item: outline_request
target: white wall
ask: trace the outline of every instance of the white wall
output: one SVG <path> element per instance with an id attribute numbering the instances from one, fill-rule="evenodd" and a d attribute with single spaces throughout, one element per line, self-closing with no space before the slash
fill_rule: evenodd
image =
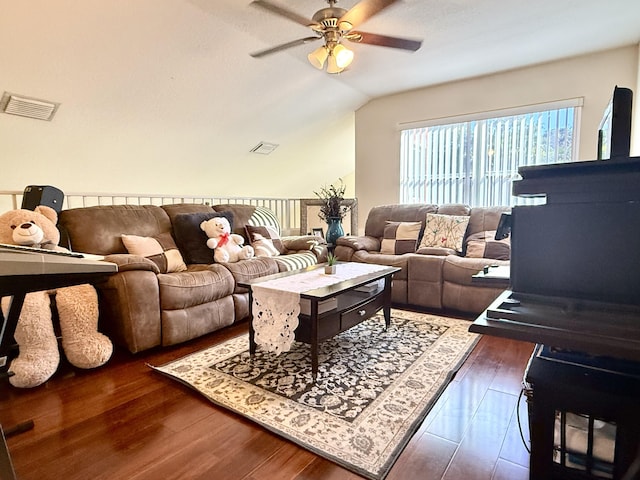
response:
<path id="1" fill-rule="evenodd" d="M 578 97 L 584 98 L 581 122 L 579 149 L 579 158 L 585 160 L 596 159 L 598 125 L 616 84 L 635 89 L 636 99 L 640 98 L 638 45 L 622 48 L 516 70 L 412 91 L 373 100 L 356 111 L 356 192 L 359 202 L 359 224 L 362 232 L 370 207 L 399 202 L 399 161 L 400 139 L 399 125 L 403 123 L 454 116 Z M 632 152 L 638 152 L 640 124 L 637 117 L 640 108 L 636 108 L 635 148 Z"/>

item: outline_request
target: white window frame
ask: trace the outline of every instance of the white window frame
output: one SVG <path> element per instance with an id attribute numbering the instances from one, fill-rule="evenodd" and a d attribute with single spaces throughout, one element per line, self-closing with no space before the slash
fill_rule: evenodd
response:
<path id="1" fill-rule="evenodd" d="M 532 201 L 511 196 L 511 183 L 518 178 L 517 170 L 520 166 L 545 163 L 534 159 L 521 160 L 525 153 L 520 149 L 505 155 L 497 154 L 486 142 L 488 137 L 484 134 L 477 135 L 468 133 L 472 122 L 540 113 L 573 108 L 573 133 L 571 147 L 571 161 L 577 160 L 578 152 L 582 98 L 571 99 L 463 115 L 402 123 L 398 125 L 401 137 L 400 156 L 400 203 L 464 203 L 474 206 L 493 206 L 499 198 L 499 205 L 532 203 Z M 419 130 L 431 127 L 443 127 L 437 140 L 439 145 L 433 150 L 435 136 L 433 130 L 430 145 L 424 144 L 424 133 Z M 430 164 L 432 168 L 437 167 L 437 172 L 428 172 L 427 160 L 422 161 L 420 156 L 427 155 L 430 147 L 434 156 L 447 160 Z M 416 142 L 404 142 L 404 136 L 413 133 L 420 139 Z M 488 124 L 481 122 L 475 128 L 486 128 Z M 461 138 L 466 144 L 466 148 L 458 146 Z M 412 155 L 417 155 L 417 161 L 410 161 Z M 492 152 L 480 156 L 477 152 Z M 521 140 L 513 137 L 513 142 Z M 411 174 L 406 170 L 412 167 Z M 490 168 L 485 164 L 491 162 Z M 474 137 L 474 142 L 469 144 Z"/>

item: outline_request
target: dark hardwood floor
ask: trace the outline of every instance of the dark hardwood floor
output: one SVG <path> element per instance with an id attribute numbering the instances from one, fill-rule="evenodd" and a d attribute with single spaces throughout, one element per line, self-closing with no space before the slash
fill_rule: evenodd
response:
<path id="1" fill-rule="evenodd" d="M 10 437 L 7 442 L 19 480 L 73 479 L 218 479 L 269 480 L 356 479 L 360 477 L 291 443 L 236 415 L 212 404 L 195 392 L 151 370 L 146 363 L 159 365 L 245 332 L 246 322 L 177 347 L 156 350 L 135 356 L 119 350 L 105 367 L 90 371 L 81 371 L 64 364 L 45 385 L 24 391 L 3 383 L 0 401 L 0 423 L 6 428 L 29 419 L 35 422 L 35 429 Z M 520 411 L 524 437 L 529 440 L 525 399 L 519 400 L 523 372 L 533 348 L 531 344 L 484 336 L 401 455 L 388 476 L 388 480 L 422 479 L 471 480 L 524 480 L 528 478 L 528 454 L 521 439 L 516 412 Z"/>

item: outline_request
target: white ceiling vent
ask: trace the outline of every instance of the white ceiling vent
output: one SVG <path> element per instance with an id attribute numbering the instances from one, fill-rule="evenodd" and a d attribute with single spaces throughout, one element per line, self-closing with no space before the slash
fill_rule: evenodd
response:
<path id="1" fill-rule="evenodd" d="M 249 151 L 253 153 L 261 154 L 264 155 L 268 155 L 274 151 L 278 146 L 277 144 L 269 143 L 265 142 L 261 142 Z"/>
<path id="2" fill-rule="evenodd" d="M 6 91 L 0 101 L 0 107 L 4 113 L 22 116 L 37 119 L 51 121 L 60 104 L 38 99 L 12 94 Z"/>

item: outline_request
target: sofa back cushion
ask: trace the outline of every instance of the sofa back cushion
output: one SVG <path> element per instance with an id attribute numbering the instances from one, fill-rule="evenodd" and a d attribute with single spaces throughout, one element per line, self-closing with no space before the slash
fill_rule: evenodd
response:
<path id="1" fill-rule="evenodd" d="M 467 230 L 467 237 L 472 234 L 478 233 L 486 231 L 496 230 L 502 213 L 510 212 L 512 208 L 505 206 L 499 206 L 495 207 L 475 207 L 471 209 L 469 224 Z"/>
<path id="2" fill-rule="evenodd" d="M 240 235 L 244 237 L 247 244 L 249 244 L 251 239 L 247 238 L 247 233 L 245 228 L 247 225 L 255 227 L 263 226 L 267 226 L 272 228 L 276 231 L 278 235 L 281 235 L 281 227 L 278 219 L 274 212 L 267 207 L 241 204 L 222 204 L 213 206 L 213 209 L 218 212 L 223 212 L 225 211 L 233 213 L 234 222 L 232 232 Z"/>
<path id="3" fill-rule="evenodd" d="M 380 239 L 384 237 L 384 232 L 387 221 L 394 222 L 421 222 L 422 228 L 424 228 L 427 213 L 436 213 L 438 209 L 438 205 L 420 204 L 394 204 L 392 205 L 385 205 L 373 207 L 369 213 L 365 225 L 365 235 Z"/>
<path id="4" fill-rule="evenodd" d="M 218 216 L 223 216 L 228 219 L 233 229 L 234 223 L 233 214 L 216 212 L 211 206 L 203 204 L 184 203 L 163 205 L 162 207 L 168 214 L 172 224 L 175 241 L 187 264 L 209 264 L 214 263 L 213 250 L 208 248 L 206 244 L 208 238 L 204 231 L 201 230 L 200 225 L 202 222 Z"/>
<path id="5" fill-rule="evenodd" d="M 102 255 L 122 253 L 128 253 L 121 239 L 121 235 L 125 234 L 152 237 L 171 232 L 171 223 L 167 214 L 161 207 L 152 205 L 109 205 L 78 208 L 63 210 L 59 216 L 59 224 L 68 234 L 71 249 L 80 252 Z"/>
<path id="6" fill-rule="evenodd" d="M 207 246 L 208 235 L 200 228 L 201 223 L 215 217 L 225 217 L 233 227 L 233 215 L 229 212 L 218 212 L 210 211 L 208 212 L 182 213 L 176 215 L 172 220 L 174 235 L 177 244 L 184 257 L 187 264 L 209 264 L 214 263 L 214 250 Z"/>
<path id="7" fill-rule="evenodd" d="M 469 216 L 472 209 L 468 205 L 464 204 L 443 204 L 438 206 L 436 213 L 443 215 L 468 216 Z"/>

